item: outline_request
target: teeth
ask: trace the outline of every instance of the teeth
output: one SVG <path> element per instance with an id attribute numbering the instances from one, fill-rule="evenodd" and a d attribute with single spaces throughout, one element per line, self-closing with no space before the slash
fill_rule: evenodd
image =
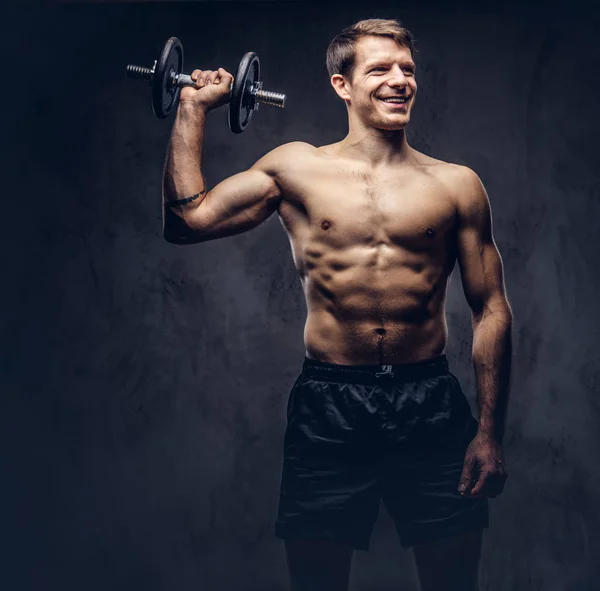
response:
<path id="1" fill-rule="evenodd" d="M 396 97 L 398 98 L 385 98 L 380 100 L 384 100 L 382 101 L 386 102 L 405 103 L 407 99 L 406 98 L 402 98 Z"/>

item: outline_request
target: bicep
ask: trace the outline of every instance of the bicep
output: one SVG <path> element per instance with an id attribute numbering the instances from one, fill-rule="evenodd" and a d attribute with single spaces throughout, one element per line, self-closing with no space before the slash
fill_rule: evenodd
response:
<path id="1" fill-rule="evenodd" d="M 246 171 L 234 175 L 222 181 L 209 191 L 195 212 L 196 220 L 190 219 L 191 224 L 195 221 L 202 228 L 210 232 L 217 232 L 236 229 L 236 233 L 255 227 L 265 220 L 276 210 L 280 197 L 280 191 L 273 177 L 267 173 L 257 168 L 252 168 Z"/>
<path id="2" fill-rule="evenodd" d="M 238 234 L 250 230 L 266 220 L 277 208 L 282 194 L 273 176 L 257 164 L 251 168 L 225 179 L 208 192 L 197 208 L 185 216 L 185 222 L 187 233 L 187 242 L 200 242 Z"/>
<path id="3" fill-rule="evenodd" d="M 469 170 L 469 176 L 461 192 L 458 204 L 457 254 L 465 296 L 475 318 L 481 318 L 486 310 L 496 302 L 504 305 L 506 301 L 503 266 L 502 260 L 494 240 L 492 218 L 490 203 L 484 187 L 476 174 Z"/>

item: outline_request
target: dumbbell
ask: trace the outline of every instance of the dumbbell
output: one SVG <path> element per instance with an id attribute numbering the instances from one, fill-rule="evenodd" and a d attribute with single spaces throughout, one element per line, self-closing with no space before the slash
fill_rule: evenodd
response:
<path id="1" fill-rule="evenodd" d="M 151 85 L 153 113 L 159 118 L 166 118 L 177 105 L 181 88 L 187 86 L 197 87 L 190 75 L 182 74 L 183 64 L 183 45 L 177 37 L 171 37 L 167 41 L 152 68 L 148 68 L 132 65 L 127 66 L 127 74 L 131 77 L 144 79 Z M 285 106 L 286 94 L 263 90 L 260 79 L 260 63 L 256 52 L 247 52 L 243 57 L 238 66 L 230 91 L 228 119 L 230 131 L 241 134 L 246 128 L 255 110 L 257 110 L 260 103 L 283 108 Z"/>

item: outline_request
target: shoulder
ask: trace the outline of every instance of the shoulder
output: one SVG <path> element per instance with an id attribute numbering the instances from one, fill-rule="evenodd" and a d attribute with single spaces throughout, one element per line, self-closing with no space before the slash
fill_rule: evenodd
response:
<path id="1" fill-rule="evenodd" d="M 478 176 L 473 170 L 466 166 L 453 163 L 434 158 L 423 153 L 413 150 L 413 159 L 417 166 L 427 173 L 437 178 L 442 182 L 452 188 L 453 192 L 458 192 L 463 193 L 481 186 L 481 182 Z"/>
<path id="2" fill-rule="evenodd" d="M 315 154 L 317 149 L 309 143 L 298 141 L 293 141 L 276 147 L 268 152 L 257 161 L 253 167 L 264 171 L 270 174 L 276 174 L 285 169 L 288 165 L 293 164 L 297 165 L 300 159 L 309 157 Z"/>
<path id="3" fill-rule="evenodd" d="M 453 170 L 448 173 L 452 176 L 454 189 L 454 195 L 457 207 L 459 211 L 463 216 L 484 218 L 489 216 L 490 209 L 490 205 L 487 193 L 479 176 L 470 167 L 459 165 L 453 165 Z"/>
<path id="4" fill-rule="evenodd" d="M 458 213 L 465 215 L 476 213 L 485 213 L 485 209 L 489 209 L 489 200 L 483 184 L 476 172 L 467 166 L 441 161 L 436 161 L 436 164 L 431 166 L 431 173 L 435 175 L 446 187 L 449 195 L 457 209 Z"/>
<path id="5" fill-rule="evenodd" d="M 441 174 L 444 174 L 457 193 L 463 194 L 467 194 L 470 192 L 482 190 L 483 185 L 478 175 L 470 168 L 466 166 L 452 163 L 446 163 Z"/>
<path id="6" fill-rule="evenodd" d="M 476 172 L 467 166 L 436 159 L 416 151 L 415 156 L 417 164 L 428 174 L 433 176 L 445 187 L 445 191 L 455 207 L 458 216 L 463 222 L 467 220 L 483 222 L 491 216 L 490 202 L 484 186 Z"/>
<path id="7" fill-rule="evenodd" d="M 293 141 L 281 145 L 273 149 L 269 154 L 298 154 L 303 153 L 314 152 L 318 149 L 314 146 L 306 142 L 298 141 Z"/>
<path id="8" fill-rule="evenodd" d="M 462 165 L 451 164 L 445 172 L 447 176 L 450 193 L 456 208 L 458 222 L 462 228 L 477 228 L 486 233 L 491 229 L 491 208 L 488 196 L 480 177 L 470 168 Z"/>

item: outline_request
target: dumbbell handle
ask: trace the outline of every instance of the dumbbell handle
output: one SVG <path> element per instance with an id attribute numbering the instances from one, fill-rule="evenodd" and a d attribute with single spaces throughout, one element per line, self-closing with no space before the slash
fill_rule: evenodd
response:
<path id="1" fill-rule="evenodd" d="M 250 93 L 253 95 L 256 102 L 282 108 L 285 106 L 286 95 L 282 93 L 267 91 L 262 89 L 262 82 L 259 82 L 250 88 Z M 143 78 L 151 85 L 153 78 L 156 61 L 152 69 L 133 65 L 127 65 L 127 74 L 131 77 Z M 188 86 L 196 87 L 196 84 L 189 74 L 172 74 L 172 81 L 175 86 L 182 88 Z M 231 82 L 230 91 L 233 86 L 233 81 Z"/>

